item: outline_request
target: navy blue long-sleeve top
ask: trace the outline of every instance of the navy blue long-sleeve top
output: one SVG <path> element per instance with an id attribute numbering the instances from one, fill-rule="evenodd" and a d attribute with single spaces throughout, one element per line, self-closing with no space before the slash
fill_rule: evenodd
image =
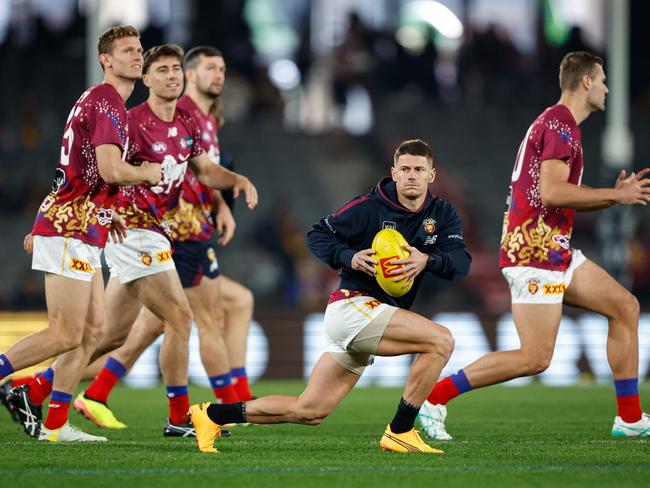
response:
<path id="1" fill-rule="evenodd" d="M 453 206 L 428 192 L 422 206 L 415 212 L 399 204 L 395 182 L 386 176 L 369 194 L 356 197 L 335 212 L 323 218 L 311 228 L 307 235 L 308 246 L 317 257 L 334 269 L 340 269 L 340 288 L 363 292 L 383 302 L 408 310 L 414 301 L 419 285 L 424 276 L 424 271 L 417 276 L 411 289 L 401 297 L 392 297 L 381 288 L 375 278 L 351 268 L 352 258 L 356 252 L 371 248 L 374 237 L 383 228 L 393 228 L 400 232 L 409 244 L 424 253 L 434 256 L 434 264 L 429 271 L 434 275 L 447 280 L 455 280 L 463 277 L 469 272 L 471 258 L 462 234 L 461 220 Z"/>

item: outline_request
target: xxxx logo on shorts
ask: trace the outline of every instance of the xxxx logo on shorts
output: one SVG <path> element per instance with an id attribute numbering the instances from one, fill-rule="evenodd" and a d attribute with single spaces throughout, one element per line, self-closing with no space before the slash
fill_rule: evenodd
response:
<path id="1" fill-rule="evenodd" d="M 528 289 L 529 293 L 533 295 L 536 294 L 539 289 L 540 284 L 540 280 L 536 278 L 532 278 L 528 280 L 527 279 Z"/>
<path id="2" fill-rule="evenodd" d="M 391 270 L 399 269 L 404 265 L 396 265 L 390 264 L 391 261 L 399 259 L 399 255 L 394 255 L 384 258 L 380 259 L 379 263 L 382 271 L 383 276 L 387 278 L 393 276 L 389 274 Z"/>
<path id="3" fill-rule="evenodd" d="M 146 252 L 140 252 L 140 258 L 142 263 L 146 266 L 150 266 L 152 262 L 152 258 L 150 253 Z"/>
<path id="4" fill-rule="evenodd" d="M 567 285 L 563 283 L 559 284 L 545 284 L 544 287 L 544 292 L 543 290 L 544 295 L 560 295 L 564 293 L 567 287 Z"/>
<path id="5" fill-rule="evenodd" d="M 372 300 L 365 302 L 364 305 L 371 310 L 373 310 L 379 306 L 382 303 L 377 300 Z"/>
<path id="6" fill-rule="evenodd" d="M 156 255 L 157 262 L 160 264 L 164 263 L 172 259 L 172 253 L 171 249 L 168 249 L 168 250 L 157 252 Z"/>
<path id="7" fill-rule="evenodd" d="M 95 270 L 89 262 L 74 258 L 71 258 L 70 266 L 71 270 L 83 272 L 87 273 L 91 273 Z"/>

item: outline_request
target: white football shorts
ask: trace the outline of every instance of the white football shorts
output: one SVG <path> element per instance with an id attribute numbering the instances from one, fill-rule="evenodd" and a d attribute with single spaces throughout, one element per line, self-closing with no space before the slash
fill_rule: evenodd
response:
<path id="1" fill-rule="evenodd" d="M 568 268 L 564 271 L 555 271 L 525 266 L 506 267 L 501 270 L 510 288 L 512 303 L 549 304 L 562 303 L 565 291 L 570 284 L 574 271 L 588 259 L 577 249 L 571 249 L 571 261 Z"/>
<path id="2" fill-rule="evenodd" d="M 101 248 L 71 237 L 34 235 L 33 243 L 32 269 L 46 272 L 83 281 L 90 282 L 96 270 L 101 270 Z"/>
<path id="3" fill-rule="evenodd" d="M 328 305 L 325 312 L 324 320 L 326 343 L 326 350 L 345 368 L 357 374 L 361 375 L 367 365 L 372 364 L 376 350 L 382 336 L 392 317 L 398 308 L 381 302 L 371 296 L 355 296 L 333 302 Z"/>
<path id="4" fill-rule="evenodd" d="M 127 235 L 122 243 L 116 243 L 108 242 L 105 248 L 105 258 L 111 273 L 111 277 L 117 277 L 121 283 L 125 284 L 143 277 L 170 270 L 175 270 L 170 241 L 160 233 L 144 229 L 127 229 Z"/>

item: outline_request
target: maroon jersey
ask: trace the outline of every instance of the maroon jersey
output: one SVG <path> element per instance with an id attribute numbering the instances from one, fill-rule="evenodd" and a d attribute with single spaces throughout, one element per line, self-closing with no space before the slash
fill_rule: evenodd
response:
<path id="1" fill-rule="evenodd" d="M 210 239 L 214 231 L 212 188 L 206 186 L 199 182 L 193 173 L 187 172 L 182 188 L 178 210 L 174 215 L 175 223 L 175 230 L 174 239 L 180 241 L 198 241 Z M 201 129 L 201 145 L 213 163 L 220 164 L 220 153 L 217 133 L 218 125 L 213 115 L 205 115 L 190 97 L 184 96 L 179 99 L 178 106 L 182 107 L 190 113 L 198 123 Z"/>
<path id="2" fill-rule="evenodd" d="M 570 168 L 569 183 L 580 185 L 583 171 L 583 158 L 580 130 L 568 107 L 558 104 L 547 109 L 533 122 L 520 146 L 511 180 L 508 208 L 504 218 L 500 257 L 500 267 L 527 266 L 550 270 L 566 270 L 570 262 L 570 242 L 575 216 L 575 209 L 546 207 L 542 204 L 539 185 L 540 181 L 540 170 L 542 161 L 554 159 L 565 161 Z"/>
<path id="3" fill-rule="evenodd" d="M 74 105 L 67 119 L 61 149 L 51 193 L 44 199 L 38 211 L 32 231 L 33 235 L 71 237 L 99 247 L 104 247 L 107 240 L 117 188 L 108 184 L 100 177 L 97 165 L 95 147 L 106 144 L 114 144 L 122 150 L 124 156 L 129 144 L 126 109 L 123 100 L 112 85 L 106 83 L 87 89 Z"/>
<path id="4" fill-rule="evenodd" d="M 125 217 L 128 227 L 145 229 L 167 234 L 171 239 L 170 213 L 177 207 L 181 184 L 184 180 L 189 159 L 196 157 L 203 153 L 201 145 L 197 143 L 201 135 L 199 126 L 189 113 L 177 107 L 172 122 L 165 122 L 155 115 L 146 101 L 128 111 L 128 122 L 131 129 L 131 147 L 128 152 L 127 158 L 136 164 L 146 161 L 161 164 L 162 178 L 160 183 L 154 186 L 143 184 L 120 188 L 118 199 L 118 211 Z"/>

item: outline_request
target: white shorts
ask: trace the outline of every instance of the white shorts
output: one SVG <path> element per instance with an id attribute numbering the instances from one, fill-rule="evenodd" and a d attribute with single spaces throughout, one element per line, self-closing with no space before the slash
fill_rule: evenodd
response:
<path id="1" fill-rule="evenodd" d="M 90 282 L 96 270 L 101 270 L 101 248 L 71 237 L 34 235 L 33 243 L 32 269 L 51 273 L 78 280 Z"/>
<path id="2" fill-rule="evenodd" d="M 142 229 L 127 229 L 127 235 L 122 243 L 117 243 L 108 242 L 105 249 L 105 257 L 112 276 L 118 277 L 120 283 L 125 284 L 143 277 L 175 269 L 170 242 L 165 236 L 153 231 Z"/>
<path id="3" fill-rule="evenodd" d="M 526 266 L 506 267 L 501 270 L 510 288 L 512 303 L 549 304 L 562 303 L 565 291 L 571 282 L 574 271 L 587 260 L 580 250 L 572 248 L 570 266 L 564 271 L 555 271 Z"/>

